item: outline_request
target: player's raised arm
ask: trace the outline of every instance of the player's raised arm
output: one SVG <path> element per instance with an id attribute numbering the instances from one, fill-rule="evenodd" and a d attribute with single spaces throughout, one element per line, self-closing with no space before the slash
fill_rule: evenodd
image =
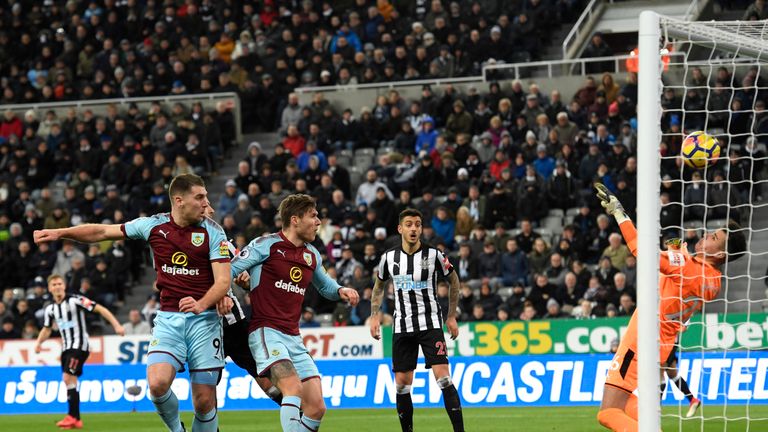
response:
<path id="1" fill-rule="evenodd" d="M 600 200 L 601 206 L 605 209 L 607 213 L 613 216 L 620 228 L 628 247 L 633 255 L 637 257 L 637 230 L 617 197 L 611 192 L 601 183 L 598 182 L 593 185 L 597 191 L 597 196 Z"/>
<path id="2" fill-rule="evenodd" d="M 126 235 L 121 228 L 121 224 L 102 225 L 104 224 L 85 224 L 77 226 L 65 228 L 36 230 L 33 234 L 34 242 L 37 244 L 56 241 L 63 239 L 72 240 L 85 243 L 91 243 L 106 240 L 115 240 L 124 239 Z"/>

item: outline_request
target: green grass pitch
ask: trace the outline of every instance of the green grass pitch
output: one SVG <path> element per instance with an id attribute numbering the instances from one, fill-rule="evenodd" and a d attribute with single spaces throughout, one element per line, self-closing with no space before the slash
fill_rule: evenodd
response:
<path id="1" fill-rule="evenodd" d="M 558 431 L 600 431 L 604 430 L 596 423 L 596 407 L 552 408 L 479 408 L 465 409 L 464 414 L 466 430 L 470 432 L 503 432 L 515 430 L 530 432 Z M 768 406 L 749 406 L 748 417 L 752 419 L 747 427 L 747 412 L 745 406 L 704 406 L 703 428 L 702 417 L 682 420 L 670 416 L 677 413 L 678 407 L 665 407 L 662 427 L 666 431 L 768 431 Z M 399 424 L 394 409 L 376 409 L 358 410 L 337 409 L 328 411 L 322 425 L 322 431 L 345 431 L 365 432 L 400 431 Z M 84 414 L 84 430 L 116 432 L 127 431 L 161 431 L 166 430 L 155 413 L 121 413 L 117 414 Z M 278 411 L 221 411 L 220 428 L 221 432 L 258 431 L 280 431 Z M 0 429 L 7 431 L 28 431 L 41 432 L 59 429 L 53 424 L 64 415 L 12 415 L 0 417 Z M 416 409 L 414 416 L 415 430 L 422 432 L 451 431 L 451 426 L 443 409 Z M 190 431 L 192 414 L 186 411 L 181 417 Z"/>

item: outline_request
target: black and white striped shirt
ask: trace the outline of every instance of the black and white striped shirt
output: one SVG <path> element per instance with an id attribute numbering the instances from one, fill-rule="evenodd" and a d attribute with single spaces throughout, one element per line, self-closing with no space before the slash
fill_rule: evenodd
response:
<path id="1" fill-rule="evenodd" d="M 230 312 L 225 315 L 223 323 L 226 326 L 232 325 L 244 320 L 245 320 L 244 310 L 233 290 L 231 285 L 226 295 L 233 301 L 233 306 Z M 230 253 L 230 258 L 237 256 L 239 252 L 231 241 L 227 241 L 227 245 Z"/>
<path id="2" fill-rule="evenodd" d="M 85 311 L 92 312 L 96 306 L 95 302 L 86 297 L 78 295 L 67 295 L 61 303 L 53 303 L 46 306 L 44 313 L 44 327 L 50 328 L 54 322 L 57 324 L 63 343 L 62 351 L 73 349 L 87 351 L 89 350 L 87 326 L 85 316 Z"/>
<path id="3" fill-rule="evenodd" d="M 442 321 L 440 308 L 437 298 L 437 277 L 439 272 L 445 277 L 453 271 L 453 267 L 446 257 L 438 250 L 432 247 L 422 245 L 420 249 L 409 256 L 402 248 L 402 244 L 383 253 L 378 268 L 378 278 L 383 281 L 392 279 L 395 293 L 394 333 L 408 333 L 442 328 Z"/>

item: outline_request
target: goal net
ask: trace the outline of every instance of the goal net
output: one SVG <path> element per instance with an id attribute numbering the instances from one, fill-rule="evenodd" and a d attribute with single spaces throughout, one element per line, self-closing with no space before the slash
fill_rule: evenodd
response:
<path id="1" fill-rule="evenodd" d="M 768 328 L 764 307 L 766 296 L 766 266 L 768 262 L 768 213 L 764 170 L 768 137 L 768 75 L 763 66 L 768 58 L 768 21 L 686 22 L 646 12 L 640 18 L 640 63 L 638 121 L 638 203 L 639 257 L 638 261 L 639 381 L 640 431 L 658 431 L 661 422 L 666 430 L 722 430 L 745 431 L 768 430 L 768 398 L 766 340 Z M 704 302 L 700 312 L 685 318 L 687 329 L 677 341 L 677 373 L 687 382 L 690 392 L 686 396 L 665 374 L 659 382 L 659 356 L 646 356 L 644 352 L 659 352 L 659 301 L 671 300 L 647 286 L 658 283 L 658 249 L 665 249 L 665 239 L 682 238 L 693 254 L 695 244 L 707 232 L 728 226 L 729 219 L 738 222 L 747 242 L 747 253 L 741 259 L 722 265 L 722 289 L 713 301 Z M 718 139 L 721 155 L 701 170 L 687 167 L 682 154 L 684 138 L 693 131 L 702 131 Z M 675 299 L 692 308 L 702 300 L 685 296 L 682 286 Z M 702 401 L 701 407 L 691 415 L 689 411 L 692 396 Z"/>

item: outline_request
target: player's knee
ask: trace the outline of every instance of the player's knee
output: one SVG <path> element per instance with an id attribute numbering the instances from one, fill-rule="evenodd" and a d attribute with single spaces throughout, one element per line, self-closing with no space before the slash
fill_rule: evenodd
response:
<path id="1" fill-rule="evenodd" d="M 313 419 L 318 420 L 322 419 L 327 410 L 326 406 L 322 398 L 319 403 L 315 403 L 307 405 L 304 409 L 304 414 L 308 417 Z"/>
<path id="2" fill-rule="evenodd" d="M 202 393 L 203 392 L 194 394 L 193 399 L 193 403 L 195 412 L 200 413 L 207 413 L 211 411 L 216 405 L 216 399 L 215 392 L 208 392 Z"/>
<path id="3" fill-rule="evenodd" d="M 164 377 L 155 377 L 149 379 L 149 386 L 150 394 L 155 397 L 159 397 L 165 395 L 168 391 L 171 385 L 172 381 L 171 379 L 167 379 Z"/>
<path id="4" fill-rule="evenodd" d="M 411 391 L 411 385 L 397 384 L 396 387 L 396 393 L 399 394 L 409 394 Z"/>
<path id="5" fill-rule="evenodd" d="M 605 427 L 608 427 L 608 417 L 609 417 L 605 410 L 599 410 L 597 414 L 597 419 L 600 424 Z"/>
<path id="6" fill-rule="evenodd" d="M 437 378 L 436 381 L 439 388 L 442 389 L 448 388 L 453 385 L 452 381 L 450 376 L 442 376 L 444 377 Z"/>

